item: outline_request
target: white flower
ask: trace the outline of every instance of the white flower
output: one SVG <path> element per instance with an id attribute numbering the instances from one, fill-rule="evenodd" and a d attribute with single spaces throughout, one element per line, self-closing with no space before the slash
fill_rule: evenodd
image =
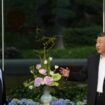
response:
<path id="1" fill-rule="evenodd" d="M 78 105 L 83 105 L 85 104 L 81 101 L 79 101 L 75 104 Z"/>
<path id="2" fill-rule="evenodd" d="M 54 68 L 57 69 L 60 67 L 57 65 L 55 65 Z"/>
<path id="3" fill-rule="evenodd" d="M 46 60 L 44 60 L 44 64 L 47 64 L 49 62 Z"/>
<path id="4" fill-rule="evenodd" d="M 36 67 L 36 69 L 40 69 L 41 68 L 41 64 L 37 64 Z"/>
<path id="5" fill-rule="evenodd" d="M 50 71 L 50 75 L 53 75 L 55 73 L 52 71 Z"/>
<path id="6" fill-rule="evenodd" d="M 32 84 L 30 87 L 29 85 L 29 89 L 33 89 L 33 88 Z"/>
<path id="7" fill-rule="evenodd" d="M 33 69 L 32 71 L 31 69 L 30 73 L 34 73 Z"/>
<path id="8" fill-rule="evenodd" d="M 49 59 L 51 62 L 53 58 L 51 57 L 49 57 Z"/>

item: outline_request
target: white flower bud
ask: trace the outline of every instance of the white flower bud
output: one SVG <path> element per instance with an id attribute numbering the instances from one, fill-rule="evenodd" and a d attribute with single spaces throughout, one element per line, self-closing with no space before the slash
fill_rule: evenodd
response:
<path id="1" fill-rule="evenodd" d="M 55 73 L 52 71 L 50 71 L 50 75 L 53 75 Z"/>
<path id="2" fill-rule="evenodd" d="M 29 72 L 33 74 L 35 72 L 33 70 L 29 70 L 31 71 Z"/>
<path id="3" fill-rule="evenodd" d="M 51 57 L 49 57 L 49 59 L 51 62 L 53 58 Z"/>
<path id="4" fill-rule="evenodd" d="M 28 89 L 31 89 L 32 91 L 33 87 L 32 85 L 28 87 L 30 88 Z"/>
<path id="5" fill-rule="evenodd" d="M 47 64 L 49 62 L 46 60 L 44 60 L 44 64 Z"/>
<path id="6" fill-rule="evenodd" d="M 57 65 L 55 65 L 55 69 L 58 69 L 60 67 Z"/>

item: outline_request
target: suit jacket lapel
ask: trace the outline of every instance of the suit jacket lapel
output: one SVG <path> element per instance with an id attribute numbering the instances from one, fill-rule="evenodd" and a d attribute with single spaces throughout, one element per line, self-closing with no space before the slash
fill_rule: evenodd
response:
<path id="1" fill-rule="evenodd" d="M 96 82 L 96 86 L 97 85 L 98 79 L 98 72 L 99 68 L 98 70 L 99 66 L 100 55 L 97 55 L 95 64 L 95 68 L 96 74 L 95 76 L 96 80 L 95 78 Z"/>

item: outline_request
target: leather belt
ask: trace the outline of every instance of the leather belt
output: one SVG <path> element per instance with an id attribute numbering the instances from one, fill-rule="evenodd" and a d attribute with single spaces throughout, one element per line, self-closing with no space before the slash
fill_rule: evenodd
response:
<path id="1" fill-rule="evenodd" d="M 102 96 L 103 94 L 104 93 L 97 92 L 97 96 Z"/>

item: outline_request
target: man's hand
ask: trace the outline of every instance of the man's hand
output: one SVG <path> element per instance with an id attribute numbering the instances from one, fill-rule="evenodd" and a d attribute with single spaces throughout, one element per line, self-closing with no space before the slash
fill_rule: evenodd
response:
<path id="1" fill-rule="evenodd" d="M 70 71 L 68 67 L 65 68 L 61 67 L 60 68 L 60 74 L 61 72 L 62 76 L 67 77 L 69 77 Z"/>

